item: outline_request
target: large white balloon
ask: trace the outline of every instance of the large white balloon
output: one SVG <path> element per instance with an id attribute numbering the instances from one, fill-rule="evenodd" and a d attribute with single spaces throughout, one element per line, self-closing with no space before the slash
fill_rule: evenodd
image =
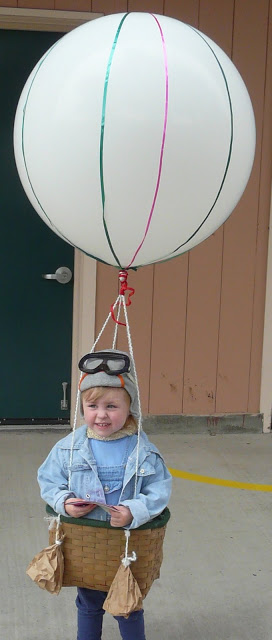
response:
<path id="1" fill-rule="evenodd" d="M 43 56 L 27 80 L 18 104 L 14 132 L 15 157 L 19 174 L 26 193 L 37 212 L 53 230 L 70 243 L 98 259 L 115 266 L 134 267 L 174 257 L 200 243 L 218 228 L 231 213 L 243 193 L 251 171 L 255 148 L 255 128 L 253 110 L 245 84 L 232 62 L 218 46 L 201 32 L 174 19 L 147 13 L 113 14 L 87 23 L 66 35 Z"/>

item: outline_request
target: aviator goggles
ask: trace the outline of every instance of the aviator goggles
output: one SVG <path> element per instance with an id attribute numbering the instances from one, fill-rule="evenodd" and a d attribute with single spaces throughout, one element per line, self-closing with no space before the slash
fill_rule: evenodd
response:
<path id="1" fill-rule="evenodd" d="M 115 353 L 104 351 L 102 352 L 96 352 L 87 354 L 81 358 L 78 365 L 80 370 L 85 373 L 90 374 L 95 374 L 101 371 L 105 372 L 108 375 L 117 375 L 130 371 L 130 361 L 129 357 L 125 354 Z"/>

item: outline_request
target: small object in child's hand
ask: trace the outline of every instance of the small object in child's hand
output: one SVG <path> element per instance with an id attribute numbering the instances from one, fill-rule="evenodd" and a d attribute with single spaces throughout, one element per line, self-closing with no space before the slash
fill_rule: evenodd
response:
<path id="1" fill-rule="evenodd" d="M 66 504 L 71 505 L 78 507 L 83 507 L 93 505 L 94 503 L 90 501 L 83 501 L 76 500 L 78 501 L 70 501 Z"/>
<path id="2" fill-rule="evenodd" d="M 84 500 L 80 501 L 79 500 L 75 501 L 69 501 L 68 505 L 72 505 L 78 507 L 83 507 L 93 505 L 98 506 L 105 510 L 105 511 L 109 513 L 116 510 L 115 506 L 105 505 L 107 504 L 102 503 Z"/>

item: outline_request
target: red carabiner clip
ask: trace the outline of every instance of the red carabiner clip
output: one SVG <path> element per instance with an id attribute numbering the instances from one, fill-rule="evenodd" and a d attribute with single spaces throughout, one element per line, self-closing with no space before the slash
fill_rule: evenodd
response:
<path id="1" fill-rule="evenodd" d="M 135 289 L 131 287 L 128 287 L 127 282 L 128 273 L 126 270 L 123 270 L 119 271 L 119 280 L 121 284 L 120 288 L 120 292 L 119 295 L 124 296 L 125 296 L 126 291 L 128 291 L 128 298 L 126 304 L 127 307 L 131 305 L 131 298 L 134 293 L 135 293 Z M 124 326 L 127 324 L 119 321 L 115 318 L 113 305 L 111 305 L 111 314 L 112 318 L 116 324 Z"/>

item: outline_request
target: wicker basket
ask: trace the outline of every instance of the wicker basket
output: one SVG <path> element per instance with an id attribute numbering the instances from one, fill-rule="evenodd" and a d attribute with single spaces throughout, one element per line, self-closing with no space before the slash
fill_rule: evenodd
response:
<path id="1" fill-rule="evenodd" d="M 124 529 L 112 528 L 109 522 L 82 518 L 78 519 L 61 516 L 61 530 L 66 534 L 62 547 L 64 558 L 64 569 L 63 586 L 75 586 L 89 588 L 104 591 L 108 591 L 118 569 L 120 565 L 120 559 L 125 549 L 125 540 Z M 129 553 L 135 551 L 138 559 L 130 565 L 132 571 L 139 585 L 143 597 L 146 596 L 154 580 L 159 577 L 163 556 L 163 542 L 167 523 L 170 517 L 170 513 L 167 507 L 161 515 L 137 529 L 130 530 L 129 547 Z M 49 544 L 53 544 L 55 540 L 55 528 L 49 530 Z M 47 505 L 46 510 L 50 515 L 58 515 Z"/>

